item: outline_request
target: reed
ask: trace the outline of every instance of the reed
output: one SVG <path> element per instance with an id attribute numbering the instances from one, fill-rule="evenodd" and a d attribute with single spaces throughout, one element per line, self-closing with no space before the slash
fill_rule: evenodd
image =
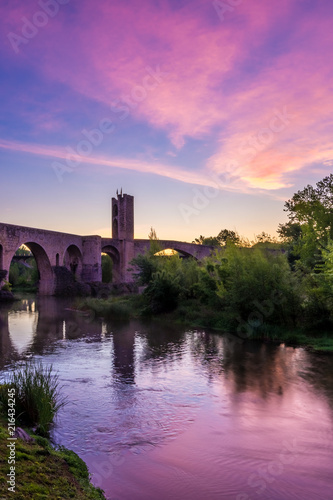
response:
<path id="1" fill-rule="evenodd" d="M 10 375 L 6 383 L 2 388 L 10 386 L 15 389 L 15 411 L 17 419 L 27 425 L 36 426 L 36 432 L 42 435 L 47 435 L 57 413 L 68 402 L 60 393 L 59 380 L 58 375 L 54 374 L 52 366 L 45 367 L 41 362 L 29 361 L 24 365 L 16 368 Z M 7 391 L 2 390 L 0 396 L 1 403 L 6 407 L 7 395 Z"/>

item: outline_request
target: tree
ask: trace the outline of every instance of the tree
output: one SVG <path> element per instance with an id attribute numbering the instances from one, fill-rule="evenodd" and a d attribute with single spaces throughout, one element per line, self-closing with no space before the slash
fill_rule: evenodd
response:
<path id="1" fill-rule="evenodd" d="M 241 244 L 241 239 L 237 232 L 226 229 L 224 229 L 219 232 L 217 236 L 213 237 L 205 237 L 201 235 L 192 242 L 197 244 L 204 245 L 216 246 L 217 247 L 224 246 L 229 243 L 237 245 Z"/>
<path id="2" fill-rule="evenodd" d="M 277 243 L 277 239 L 276 237 L 272 237 L 270 234 L 263 231 L 260 234 L 256 235 L 255 240 L 256 243 Z"/>
<path id="3" fill-rule="evenodd" d="M 279 234 L 288 239 L 291 244 L 291 252 L 298 260 L 303 269 L 319 269 L 322 262 L 322 253 L 327 247 L 329 240 L 333 239 L 333 174 L 331 174 L 317 183 L 315 187 L 308 185 L 303 189 L 294 194 L 293 197 L 286 202 L 284 210 L 288 213 L 289 223 L 279 226 Z"/>
<path id="4" fill-rule="evenodd" d="M 284 224 L 279 224 L 277 231 L 278 234 L 282 241 L 283 241 L 287 243 L 297 242 L 301 238 L 302 232 L 301 226 L 299 223 L 295 223 L 288 221 L 290 222 L 288 222 Z"/>
<path id="5" fill-rule="evenodd" d="M 161 247 L 157 235 L 156 231 L 152 226 L 148 235 L 148 237 L 150 241 L 150 253 L 153 255 L 161 251 Z"/>
<path id="6" fill-rule="evenodd" d="M 315 187 L 308 185 L 303 189 L 294 194 L 292 198 L 285 203 L 285 210 L 288 214 L 290 224 L 289 229 L 292 228 L 291 224 L 299 224 L 302 231 L 302 236 L 306 233 L 312 232 L 319 246 L 324 249 L 327 245 L 329 239 L 333 239 L 333 174 L 331 174 L 317 183 Z M 295 225 L 292 229 L 296 229 Z"/>
<path id="7" fill-rule="evenodd" d="M 226 229 L 224 229 L 220 231 L 220 232 L 217 236 L 217 238 L 220 244 L 220 246 L 224 246 L 229 243 L 236 244 L 234 245 L 239 245 L 241 241 L 241 239 L 238 233 L 234 231 Z"/>

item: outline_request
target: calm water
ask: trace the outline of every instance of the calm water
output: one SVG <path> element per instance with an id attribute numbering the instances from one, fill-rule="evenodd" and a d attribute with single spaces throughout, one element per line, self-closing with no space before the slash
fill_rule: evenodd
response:
<path id="1" fill-rule="evenodd" d="M 315 355 L 302 349 L 250 342 L 235 344 L 230 338 L 202 331 L 191 331 L 165 324 L 147 324 L 137 321 L 108 324 L 69 310 L 69 303 L 51 298 L 36 299 L 32 298 L 0 309 L 1 346 L 0 363 L 1 374 L 6 373 L 15 362 L 32 356 L 54 366 L 60 377 L 63 394 L 69 397 L 70 403 L 61 412 L 52 436 L 55 441 L 74 450 L 87 462 L 95 485 L 102 486 L 109 500 L 208 500 L 212 499 L 245 500 L 333 499 L 333 357 L 329 355 Z"/>

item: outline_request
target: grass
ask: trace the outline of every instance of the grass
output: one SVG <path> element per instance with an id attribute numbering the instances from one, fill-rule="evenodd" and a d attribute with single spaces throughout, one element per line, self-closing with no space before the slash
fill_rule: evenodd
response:
<path id="1" fill-rule="evenodd" d="M 7 387 L 15 388 L 15 404 L 16 414 L 20 421 L 29 426 L 36 426 L 37 432 L 43 435 L 47 435 L 56 415 L 60 408 L 66 404 L 65 399 L 60 395 L 58 376 L 53 373 L 52 366 L 45 367 L 39 362 L 31 362 L 31 361 L 15 369 L 9 376 L 6 384 L 0 387 L 0 401 L 3 405 L 6 412 L 7 410 L 8 400 Z"/>
<path id="2" fill-rule="evenodd" d="M 79 300 L 75 303 L 77 308 L 83 311 L 93 311 L 96 316 L 103 317 L 107 319 L 123 320 L 127 320 L 133 317 L 137 317 L 140 313 L 142 306 L 141 295 L 130 295 L 128 296 L 113 297 L 108 299 L 88 298 Z"/>
<path id="3" fill-rule="evenodd" d="M 39 362 L 29 362 L 24 365 L 15 369 L 9 376 L 5 384 L 0 385 L 0 496 L 10 494 L 19 500 L 33 499 L 34 500 L 43 499 L 60 500 L 58 499 L 100 500 L 105 499 L 102 491 L 91 484 L 88 470 L 86 465 L 74 452 L 62 447 L 57 450 L 53 449 L 45 437 L 34 435 L 34 442 L 26 442 L 18 438 L 15 442 L 15 493 L 8 491 L 9 455 L 8 440 L 8 424 L 14 408 L 16 426 L 24 424 L 37 427 L 36 431 L 46 436 L 58 411 L 66 402 L 60 393 L 58 376 L 53 373 L 52 366 L 45 367 Z M 14 388 L 15 394 L 11 393 Z"/>
<path id="4" fill-rule="evenodd" d="M 88 470 L 86 464 L 73 452 L 65 448 L 54 450 L 46 439 L 35 435 L 35 442 L 28 443 L 20 439 L 16 440 L 15 473 L 15 493 L 8 492 L 7 476 L 9 472 L 7 440 L 8 435 L 7 428 L 7 422 L 2 410 L 0 417 L 0 498 L 14 498 L 18 500 L 65 500 L 69 499 L 86 500 L 105 500 L 102 490 L 96 488 L 90 483 Z"/>

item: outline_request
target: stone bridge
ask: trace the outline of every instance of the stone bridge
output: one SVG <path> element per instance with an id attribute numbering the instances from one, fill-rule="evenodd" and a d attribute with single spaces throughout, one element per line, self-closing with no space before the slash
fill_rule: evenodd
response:
<path id="1" fill-rule="evenodd" d="M 39 293 L 42 295 L 53 295 L 56 286 L 55 271 L 56 267 L 64 266 L 76 276 L 78 280 L 85 282 L 101 281 L 101 237 L 97 236 L 81 236 L 51 231 L 0 223 L 0 270 L 6 271 L 7 278 L 8 278 L 11 262 L 17 250 L 24 244 L 31 250 L 36 261 L 40 276 L 39 287 Z"/>
<path id="2" fill-rule="evenodd" d="M 133 281 L 132 274 L 129 264 L 133 258 L 148 251 L 151 243 L 149 239 L 144 239 L 122 240 L 110 238 L 102 238 L 101 245 L 101 251 L 107 254 L 112 258 L 113 264 L 113 280 L 118 283 L 125 282 L 129 282 Z M 177 251 L 181 256 L 188 257 L 192 257 L 199 260 L 210 255 L 214 248 L 214 247 L 170 240 L 157 240 L 161 250 L 171 249 Z"/>
<path id="3" fill-rule="evenodd" d="M 39 284 L 39 295 L 53 295 L 56 291 L 59 274 L 58 270 L 64 268 L 73 275 L 78 282 L 87 283 L 102 282 L 102 253 L 107 253 L 113 260 L 113 283 L 129 283 L 133 281 L 132 274 L 129 268 L 131 259 L 148 250 L 150 246 L 150 240 L 134 239 L 134 222 L 133 197 L 122 193 L 112 200 L 112 238 L 103 238 L 97 235 L 87 236 L 82 236 L 46 230 L 0 223 L 0 284 L 6 276 L 8 280 L 10 266 L 17 250 L 24 244 L 30 249 L 36 261 L 40 277 Z M 213 247 L 169 240 L 159 240 L 161 249 L 172 249 L 187 257 L 191 256 L 197 259 L 201 259 L 211 253 Z"/>

